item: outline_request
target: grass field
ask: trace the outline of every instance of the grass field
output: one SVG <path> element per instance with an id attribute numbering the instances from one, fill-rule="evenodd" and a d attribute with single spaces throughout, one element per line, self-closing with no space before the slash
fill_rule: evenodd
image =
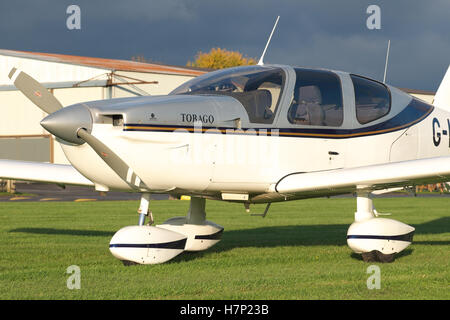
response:
<path id="1" fill-rule="evenodd" d="M 420 198 L 402 197 L 375 199 L 378 212 L 393 212 L 393 218 L 416 227 L 415 242 L 390 264 L 377 264 L 381 271 L 381 289 L 368 290 L 366 282 L 369 276 L 367 269 L 371 264 L 363 262 L 359 256 L 352 253 L 346 244 L 346 232 L 353 219 L 356 200 L 351 198 L 317 199 L 273 204 L 266 218 L 252 217 L 246 214 L 242 205 L 207 200 L 208 219 L 225 227 L 222 241 L 206 252 L 182 254 L 166 264 L 125 267 L 109 253 L 109 241 L 113 234 L 123 226 L 136 224 L 138 220 L 136 211 L 138 203 L 133 201 L 107 202 L 0 203 L 0 299 L 450 299 L 449 245 L 450 241 L 450 198 Z M 156 222 L 161 223 L 170 217 L 185 215 L 189 205 L 189 201 L 152 201 L 151 206 Z M 81 290 L 69 290 L 65 284 L 69 276 L 65 270 L 72 265 L 80 266 L 81 273 Z M 251 211 L 262 211 L 265 206 L 255 206 Z"/>

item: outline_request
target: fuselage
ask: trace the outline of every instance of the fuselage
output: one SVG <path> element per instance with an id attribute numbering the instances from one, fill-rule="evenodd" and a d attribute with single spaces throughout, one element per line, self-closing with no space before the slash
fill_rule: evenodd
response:
<path id="1" fill-rule="evenodd" d="M 338 71 L 272 65 L 240 67 L 213 72 L 191 80 L 167 96 L 152 96 L 87 102 L 82 105 L 88 108 L 92 117 L 92 134 L 103 142 L 130 166 L 153 192 L 169 192 L 208 196 L 213 198 L 224 199 L 223 195 L 231 194 L 231 200 L 251 200 L 252 196 L 266 193 L 284 176 L 298 172 L 312 172 L 450 155 L 450 114 L 409 95 L 393 87 L 367 78 Z M 62 147 L 72 165 L 95 184 L 98 190 L 120 189 L 129 190 L 129 186 L 86 144 L 77 145 L 63 142 Z"/>

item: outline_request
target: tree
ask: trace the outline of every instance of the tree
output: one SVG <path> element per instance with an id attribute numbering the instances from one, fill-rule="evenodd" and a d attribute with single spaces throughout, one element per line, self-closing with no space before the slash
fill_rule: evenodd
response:
<path id="1" fill-rule="evenodd" d="M 212 48 L 209 53 L 204 53 L 200 51 L 197 53 L 196 58 L 194 62 L 188 61 L 187 66 L 191 67 L 195 67 L 215 69 L 221 69 L 231 67 L 247 65 L 256 65 L 256 60 L 252 58 L 244 57 L 240 52 L 236 51 L 230 51 L 225 49 L 217 48 Z"/>

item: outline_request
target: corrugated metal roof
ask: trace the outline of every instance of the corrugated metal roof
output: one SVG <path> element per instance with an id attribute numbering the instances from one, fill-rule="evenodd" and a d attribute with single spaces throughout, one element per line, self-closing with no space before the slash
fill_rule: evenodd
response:
<path id="1" fill-rule="evenodd" d="M 197 76 L 205 73 L 205 71 L 173 66 L 162 65 L 158 64 L 137 62 L 135 61 L 121 60 L 79 56 L 60 54 L 33 52 L 9 50 L 0 50 L 0 55 L 12 56 L 21 58 L 36 59 L 51 62 L 72 64 L 93 67 L 115 71 L 121 71 L 144 72 L 182 75 L 193 76 Z"/>

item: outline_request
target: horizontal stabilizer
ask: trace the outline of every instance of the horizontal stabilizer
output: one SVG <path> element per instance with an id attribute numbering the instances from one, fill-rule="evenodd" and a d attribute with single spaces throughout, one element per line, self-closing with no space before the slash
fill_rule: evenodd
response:
<path id="1" fill-rule="evenodd" d="M 95 186 L 92 182 L 79 173 L 75 168 L 70 165 L 57 164 L 10 160 L 0 160 L 0 179 L 5 179 L 29 181 L 36 181 L 49 183 L 88 186 Z"/>

